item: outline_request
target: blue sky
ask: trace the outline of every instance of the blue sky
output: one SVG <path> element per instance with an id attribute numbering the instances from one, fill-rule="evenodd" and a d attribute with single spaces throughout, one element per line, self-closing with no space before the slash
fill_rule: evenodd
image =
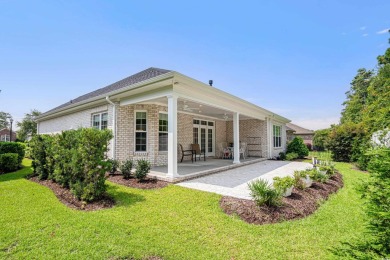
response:
<path id="1" fill-rule="evenodd" d="M 338 121 L 347 89 L 358 68 L 375 69 L 377 56 L 384 53 L 388 45 L 389 34 L 383 32 L 390 27 L 390 0 L 301 1 L 148 1 L 0 1 L 0 111 L 10 112 L 16 120 L 21 120 L 24 114 L 34 108 L 43 112 L 78 96 L 114 82 L 149 67 L 157 67 L 175 70 L 186 75 L 207 83 L 209 79 L 214 79 L 214 86 L 289 118 L 295 123 L 310 129 L 324 128 Z"/>

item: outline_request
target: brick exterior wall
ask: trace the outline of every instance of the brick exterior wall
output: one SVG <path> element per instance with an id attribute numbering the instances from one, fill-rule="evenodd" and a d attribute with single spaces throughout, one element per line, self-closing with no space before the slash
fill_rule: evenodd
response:
<path id="1" fill-rule="evenodd" d="M 268 149 L 267 136 L 267 126 L 266 121 L 255 119 L 248 119 L 244 120 L 240 120 L 239 128 L 240 136 L 240 141 L 248 143 L 248 152 L 250 156 L 260 157 L 267 158 L 268 156 L 267 147 Z M 228 143 L 233 143 L 233 122 L 228 120 L 226 130 L 227 139 Z"/>
<path id="2" fill-rule="evenodd" d="M 5 140 L 5 136 L 9 136 L 10 134 L 10 129 L 5 128 L 1 130 L 0 131 L 0 141 Z M 15 141 L 16 139 L 16 132 L 12 131 L 11 141 Z"/>
<path id="3" fill-rule="evenodd" d="M 138 160 L 141 159 L 147 159 L 153 166 L 166 165 L 168 160 L 168 151 L 159 151 L 159 112 L 167 112 L 167 107 L 155 104 L 135 104 L 137 105 L 117 106 L 116 153 L 116 158 L 121 161 L 128 159 Z M 219 156 L 219 144 L 223 142 L 233 143 L 233 125 L 232 121 L 218 120 L 208 119 L 210 118 L 184 113 L 178 113 L 178 144 L 182 144 L 184 149 L 189 149 L 193 139 L 193 118 L 203 120 L 214 121 L 215 137 L 215 157 Z M 91 127 L 91 123 L 92 113 L 108 112 L 108 129 L 112 129 L 113 113 L 113 105 L 105 105 L 48 120 L 40 122 L 38 128 L 40 134 L 58 133 L 63 130 L 74 129 L 81 127 Z M 267 126 L 266 121 L 254 119 L 249 119 L 245 120 L 240 120 L 240 140 L 249 144 L 248 148 L 250 156 L 268 157 Z M 135 111 L 147 111 L 147 152 L 135 152 L 135 124 L 134 119 L 135 115 Z M 179 160 L 182 154 L 178 154 Z M 107 155 L 111 156 L 110 151 Z M 112 144 L 110 144 L 110 149 L 112 148 Z M 286 140 L 284 135 L 283 140 Z M 280 151 L 274 151 L 275 153 Z"/>

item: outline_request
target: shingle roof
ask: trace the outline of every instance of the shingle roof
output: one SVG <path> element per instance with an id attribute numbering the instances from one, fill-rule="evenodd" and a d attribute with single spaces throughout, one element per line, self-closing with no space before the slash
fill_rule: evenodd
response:
<path id="1" fill-rule="evenodd" d="M 40 115 L 43 116 L 65 108 L 68 106 L 73 105 L 82 101 L 85 101 L 94 97 L 100 96 L 122 88 L 147 80 L 172 71 L 168 70 L 157 68 L 151 67 L 121 80 L 102 88 L 96 90 L 78 97 L 70 101 L 52 109 Z"/>
<path id="2" fill-rule="evenodd" d="M 295 134 L 314 134 L 314 131 L 312 130 L 306 129 L 297 125 L 290 123 L 286 123 L 286 126 L 291 129 L 295 131 Z"/>

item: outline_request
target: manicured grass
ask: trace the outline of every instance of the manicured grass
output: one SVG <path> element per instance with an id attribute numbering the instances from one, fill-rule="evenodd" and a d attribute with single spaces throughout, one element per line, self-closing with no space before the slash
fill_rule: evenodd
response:
<path id="1" fill-rule="evenodd" d="M 167 259 L 318 259 L 335 258 L 329 250 L 341 241 L 354 240 L 363 230 L 364 217 L 362 210 L 362 202 L 355 190 L 356 185 L 367 176 L 360 172 L 352 170 L 350 165 L 341 163 L 336 166 L 344 175 L 345 187 L 327 201 L 311 216 L 305 219 L 277 224 L 258 226 L 248 224 L 235 217 L 225 215 L 218 206 L 221 196 L 172 185 L 159 190 L 138 190 L 110 183 L 108 191 L 118 202 L 114 208 L 93 212 L 83 212 L 70 209 L 63 205 L 53 194 L 51 190 L 22 178 L 30 172 L 30 168 L 25 168 L 17 172 L 0 176 L 0 259 L 15 259 L 33 258 L 80 259 L 139 258 L 155 255 Z M 30 161 L 24 160 L 26 166 Z"/>

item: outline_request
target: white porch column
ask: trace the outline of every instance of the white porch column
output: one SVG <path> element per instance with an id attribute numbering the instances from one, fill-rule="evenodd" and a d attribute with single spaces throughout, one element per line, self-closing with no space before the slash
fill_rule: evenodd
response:
<path id="1" fill-rule="evenodd" d="M 169 95 L 168 97 L 167 95 L 168 103 L 168 171 L 167 176 L 173 178 L 178 176 L 177 169 L 177 96 L 173 95 Z"/>
<path id="2" fill-rule="evenodd" d="M 234 159 L 233 163 L 236 164 L 240 163 L 240 154 L 239 150 L 240 146 L 239 133 L 239 114 L 240 113 L 237 112 L 233 113 L 233 133 L 234 151 Z"/>
<path id="3" fill-rule="evenodd" d="M 271 118 L 267 117 L 267 135 L 268 157 L 269 159 L 273 157 L 272 155 L 273 145 L 273 127 L 272 123 Z"/>

